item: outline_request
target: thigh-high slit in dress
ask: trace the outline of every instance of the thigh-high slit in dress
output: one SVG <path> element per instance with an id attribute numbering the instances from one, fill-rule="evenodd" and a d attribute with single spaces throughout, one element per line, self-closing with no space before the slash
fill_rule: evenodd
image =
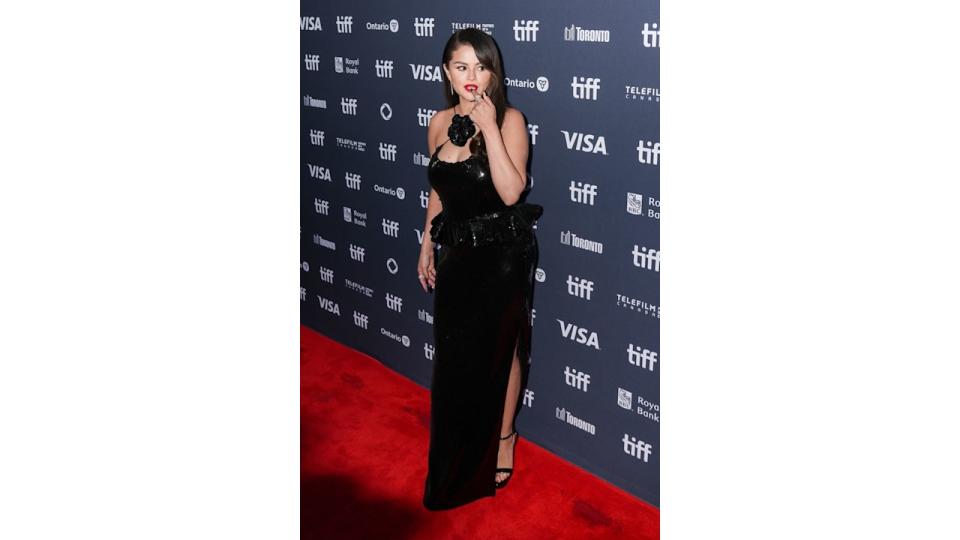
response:
<path id="1" fill-rule="evenodd" d="M 486 157 L 474 156 L 460 162 L 446 162 L 438 159 L 439 146 L 429 161 L 428 178 L 444 209 L 431 223 L 431 237 L 441 246 L 435 260 L 436 276 L 434 294 L 434 362 L 431 386 L 430 442 L 423 505 L 430 510 L 450 509 L 495 494 L 495 472 L 505 397 L 515 350 L 525 376 L 530 353 L 533 276 L 539 252 L 533 227 L 543 208 L 523 202 L 507 207 L 494 188 Z"/>

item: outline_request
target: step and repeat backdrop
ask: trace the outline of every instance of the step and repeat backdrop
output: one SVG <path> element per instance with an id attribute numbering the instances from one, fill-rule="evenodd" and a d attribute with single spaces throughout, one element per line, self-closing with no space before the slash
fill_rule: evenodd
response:
<path id="1" fill-rule="evenodd" d="M 416 268 L 429 194 L 427 128 L 431 115 L 446 108 L 441 63 L 442 48 L 453 31 L 474 26 L 493 36 L 502 51 L 509 103 L 525 114 L 530 139 L 529 201 L 545 207 L 537 226 L 540 255 L 536 276 L 530 376 L 516 425 L 525 438 L 659 507 L 659 276 L 661 260 L 659 238 L 659 41 L 659 0 L 486 2 L 474 5 L 420 1 L 394 2 L 303 1 L 301 5 L 301 289 L 301 320 L 304 325 L 367 354 L 429 389 L 433 360 L 432 296 L 420 289 Z"/>

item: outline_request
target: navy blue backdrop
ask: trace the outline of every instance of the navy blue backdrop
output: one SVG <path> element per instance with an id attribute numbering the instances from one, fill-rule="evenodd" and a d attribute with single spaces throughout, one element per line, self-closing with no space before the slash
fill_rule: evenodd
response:
<path id="1" fill-rule="evenodd" d="M 509 103 L 526 115 L 531 144 L 530 201 L 546 208 L 537 226 L 540 254 L 534 300 L 535 316 L 529 385 L 523 396 L 516 427 L 528 439 L 653 504 L 659 506 L 659 152 L 659 5 L 657 0 L 587 2 L 489 1 L 474 6 L 418 1 L 400 3 L 316 1 L 301 2 L 301 322 L 307 326 L 374 357 L 428 389 L 432 367 L 432 296 L 421 290 L 416 269 L 428 195 L 426 131 L 430 116 L 446 107 L 440 64 L 443 45 L 453 31 L 472 25 L 492 35 L 502 50 Z"/>

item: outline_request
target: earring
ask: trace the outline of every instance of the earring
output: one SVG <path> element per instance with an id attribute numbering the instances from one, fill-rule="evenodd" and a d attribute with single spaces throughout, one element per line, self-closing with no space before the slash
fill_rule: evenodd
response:
<path id="1" fill-rule="evenodd" d="M 454 91 L 452 87 L 452 83 L 451 85 L 449 85 L 450 90 L 450 94 L 453 95 L 454 95 Z"/>

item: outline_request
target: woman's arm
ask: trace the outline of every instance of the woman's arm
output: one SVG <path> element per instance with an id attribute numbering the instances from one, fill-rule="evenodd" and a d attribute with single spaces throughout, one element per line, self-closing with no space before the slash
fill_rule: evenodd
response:
<path id="1" fill-rule="evenodd" d="M 528 134 L 522 114 L 517 109 L 508 109 L 505 115 L 503 125 L 499 131 L 485 132 L 484 137 L 492 179 L 496 190 L 503 201 L 508 206 L 517 203 L 526 186 L 526 163 L 529 151 L 528 140 Z"/>
<path id="2" fill-rule="evenodd" d="M 430 235 L 432 219 L 442 210 L 442 204 L 438 196 L 432 188 L 429 195 L 426 213 L 425 223 L 423 231 L 421 247 L 421 252 L 425 250 L 432 251 L 434 244 L 431 239 Z M 428 126 L 428 149 L 429 155 L 433 154 L 439 133 L 443 122 L 437 118 L 443 114 L 438 112 L 432 116 Z"/>

